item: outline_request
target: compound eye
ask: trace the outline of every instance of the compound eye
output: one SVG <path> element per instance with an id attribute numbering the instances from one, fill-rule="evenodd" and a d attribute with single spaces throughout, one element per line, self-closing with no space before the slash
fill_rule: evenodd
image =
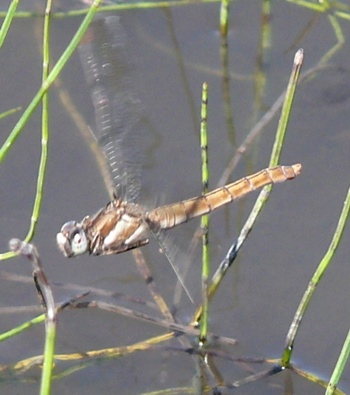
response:
<path id="1" fill-rule="evenodd" d="M 59 248 L 63 253 L 67 257 L 71 257 L 85 253 L 88 249 L 88 243 L 86 235 L 84 230 L 81 225 L 73 221 L 69 221 L 62 226 L 60 233 L 57 234 L 56 238 L 57 244 Z"/>
<path id="2" fill-rule="evenodd" d="M 76 228 L 76 230 L 75 231 L 71 233 L 71 249 L 74 255 L 78 255 L 82 254 L 86 252 L 88 248 L 88 244 L 85 232 L 82 228 Z"/>
<path id="3" fill-rule="evenodd" d="M 75 231 L 78 227 L 78 225 L 76 221 L 67 221 L 61 228 L 61 229 L 60 233 L 67 234 L 67 235 L 70 234 Z"/>

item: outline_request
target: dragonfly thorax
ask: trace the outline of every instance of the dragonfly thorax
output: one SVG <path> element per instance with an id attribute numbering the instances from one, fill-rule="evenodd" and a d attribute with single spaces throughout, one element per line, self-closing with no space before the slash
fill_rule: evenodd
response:
<path id="1" fill-rule="evenodd" d="M 86 216 L 81 223 L 70 221 L 64 224 L 57 236 L 57 243 L 59 248 L 66 257 L 73 257 L 88 252 L 93 255 L 104 255 L 121 253 L 144 245 L 148 243 L 147 233 L 148 231 L 148 225 L 145 213 L 141 206 L 123 201 L 119 199 L 115 199 L 109 203 L 92 217 Z"/>

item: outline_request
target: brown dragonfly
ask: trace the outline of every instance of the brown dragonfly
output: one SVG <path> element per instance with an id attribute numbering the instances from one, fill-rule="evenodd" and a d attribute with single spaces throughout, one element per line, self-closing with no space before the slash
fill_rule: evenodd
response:
<path id="1" fill-rule="evenodd" d="M 64 224 L 57 236 L 57 244 L 66 257 L 73 257 L 87 252 L 94 255 L 118 254 L 144 245 L 149 242 L 148 235 L 149 230 L 156 234 L 159 230 L 168 230 L 189 220 L 210 213 L 219 208 L 236 200 L 257 189 L 272 183 L 278 183 L 293 179 L 301 173 L 301 164 L 295 164 L 291 166 L 279 166 L 272 168 L 268 168 L 208 193 L 204 195 L 175 203 L 159 207 L 147 212 L 141 205 L 116 198 L 99 211 L 92 217 L 87 216 L 80 222 L 70 221 Z"/>
<path id="2" fill-rule="evenodd" d="M 92 93 L 92 99 L 95 109 L 97 138 L 110 166 L 114 178 L 116 190 L 115 198 L 94 215 L 85 217 L 81 222 L 71 221 L 64 224 L 57 236 L 58 247 L 67 258 L 86 253 L 98 255 L 118 254 L 147 244 L 149 231 L 156 234 L 160 231 L 169 229 L 197 217 L 210 213 L 222 206 L 232 202 L 259 188 L 272 183 L 278 183 L 293 179 L 301 173 L 301 165 L 281 166 L 266 169 L 203 195 L 148 211 L 136 202 L 140 186 L 138 166 L 134 154 L 132 162 L 125 155 L 124 147 L 128 151 L 128 142 L 134 140 L 138 124 L 134 117 L 138 103 L 128 85 L 130 78 L 124 78 L 129 66 L 123 50 L 122 33 L 118 19 L 113 17 L 98 20 L 91 28 L 88 36 L 79 49 L 86 77 Z M 124 193 L 125 199 L 119 198 Z"/>

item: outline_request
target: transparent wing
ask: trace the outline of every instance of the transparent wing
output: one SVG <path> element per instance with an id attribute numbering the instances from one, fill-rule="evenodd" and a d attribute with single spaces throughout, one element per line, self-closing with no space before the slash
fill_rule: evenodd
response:
<path id="1" fill-rule="evenodd" d="M 174 301 L 173 299 L 174 306 L 177 306 L 180 302 L 182 290 L 184 290 L 190 301 L 193 303 L 195 299 L 194 290 L 188 282 L 187 276 L 187 272 L 191 261 L 190 255 L 186 251 L 182 251 L 174 242 L 172 238 L 166 231 L 162 229 L 154 223 L 148 223 L 150 230 L 160 245 L 161 251 L 166 257 L 172 268 L 175 273 L 178 280 L 178 286 L 176 291 L 174 295 Z"/>
<path id="2" fill-rule="evenodd" d="M 79 48 L 79 54 L 86 79 L 90 90 L 95 112 L 96 129 L 94 133 L 108 161 L 114 183 L 115 191 L 118 197 L 129 202 L 134 202 L 138 199 L 141 187 L 141 166 L 143 159 L 143 153 L 140 149 L 145 136 L 141 123 L 142 105 L 135 95 L 133 88 L 131 66 L 125 53 L 126 36 L 118 17 L 106 17 L 97 19 L 90 26 Z M 179 251 L 160 228 L 153 224 L 151 231 L 156 237 L 162 249 L 172 266 L 182 286 L 191 300 L 193 301 L 188 288 L 184 284 L 182 272 L 174 262 L 180 260 L 180 255 Z"/>
<path id="3" fill-rule="evenodd" d="M 140 117 L 141 113 L 141 105 L 134 92 L 131 78 L 131 66 L 128 61 L 125 52 L 125 33 L 117 16 L 97 19 L 92 23 L 79 48 L 79 53 L 82 65 L 90 91 L 95 111 L 96 130 L 94 133 L 106 157 L 109 164 L 117 196 L 121 197 L 130 202 L 135 202 L 138 198 L 141 186 L 141 165 L 142 159 L 138 139 L 141 129 Z"/>

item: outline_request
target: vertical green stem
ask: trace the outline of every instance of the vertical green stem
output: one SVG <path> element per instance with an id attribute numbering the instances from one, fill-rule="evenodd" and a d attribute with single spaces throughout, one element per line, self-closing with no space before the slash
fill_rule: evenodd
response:
<path id="1" fill-rule="evenodd" d="M 208 328 L 208 286 L 210 271 L 210 263 L 209 242 L 208 238 L 209 216 L 205 215 L 201 217 L 202 241 L 203 252 L 202 255 L 202 297 L 203 313 L 201 318 L 200 341 L 203 345 L 206 340 Z M 201 134 L 200 132 L 201 143 L 202 175 L 202 193 L 205 194 L 208 192 L 209 175 L 208 160 L 208 147 L 207 124 L 207 115 L 208 93 L 208 84 L 204 81 L 202 89 L 201 121 Z"/>
<path id="2" fill-rule="evenodd" d="M 41 155 L 37 183 L 37 189 L 31 221 L 31 225 L 26 240 L 29 241 L 33 236 L 40 211 L 47 159 L 49 134 L 48 128 L 49 110 L 49 99 L 47 91 L 43 97 L 42 124 Z M 41 395 L 46 395 L 51 393 L 52 372 L 53 372 L 54 360 L 55 342 L 56 326 L 55 322 L 50 322 L 48 318 L 46 320 L 45 348 L 44 355 L 43 370 L 41 380 Z M 43 38 L 43 72 L 42 79 L 43 83 L 47 78 L 49 70 L 50 58 L 50 21 L 52 0 L 48 0 L 45 12 Z"/>
<path id="3" fill-rule="evenodd" d="M 228 22 L 229 10 L 229 6 L 230 0 L 221 0 L 220 15 L 220 31 L 222 36 L 227 36 L 228 30 Z"/>
<path id="4" fill-rule="evenodd" d="M 256 69 L 254 79 L 254 90 L 255 102 L 253 118 L 254 122 L 261 112 L 264 107 L 264 96 L 266 84 L 267 79 L 266 70 L 267 59 L 271 45 L 271 0 L 263 0 L 262 3 L 261 28 L 260 40 L 258 49 L 256 65 Z"/>
<path id="5" fill-rule="evenodd" d="M 51 388 L 52 376 L 54 365 L 55 342 L 56 336 L 56 321 L 52 320 L 48 320 L 46 317 L 46 324 L 45 329 L 46 327 L 45 340 L 45 348 L 43 368 L 42 376 L 41 381 L 41 386 L 40 395 L 49 395 L 51 392 Z"/>
<path id="6" fill-rule="evenodd" d="M 48 93 L 46 92 L 43 97 L 42 104 L 42 127 L 41 150 L 41 155 L 38 173 L 36 194 L 34 204 L 29 230 L 25 240 L 26 242 L 30 242 L 34 234 L 36 226 L 40 213 L 41 201 L 42 203 L 43 189 L 47 161 L 49 134 L 48 126 L 49 114 L 49 102 Z M 49 0 L 46 8 L 44 21 L 43 42 L 43 65 L 42 82 L 44 83 L 48 76 L 49 71 L 50 57 L 49 41 L 50 33 L 50 19 L 51 1 Z"/>

